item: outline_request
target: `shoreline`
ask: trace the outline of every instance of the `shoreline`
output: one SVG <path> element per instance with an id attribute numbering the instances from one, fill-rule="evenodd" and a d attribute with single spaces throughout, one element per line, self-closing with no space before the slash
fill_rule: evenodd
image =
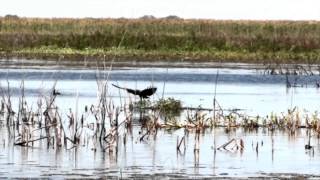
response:
<path id="1" fill-rule="evenodd" d="M 89 61 L 104 60 L 110 62 L 113 58 L 118 61 L 155 62 L 160 61 L 201 63 L 206 62 L 237 63 L 268 64 L 320 64 L 320 22 L 301 21 L 297 22 L 287 21 L 223 21 L 213 20 L 155 19 L 151 20 L 141 19 L 50 19 L 24 18 L 0 18 L 0 58 L 10 59 L 17 58 L 50 60 L 51 59 L 61 59 L 80 62 L 85 60 Z"/>
<path id="2" fill-rule="evenodd" d="M 60 48 L 48 46 L 41 46 L 43 47 L 30 48 L 26 48 L 7 51 L 0 49 L 0 59 L 30 59 L 53 60 L 61 59 L 59 60 L 74 62 L 95 61 L 104 62 L 102 61 L 110 62 L 113 60 L 124 61 L 149 62 L 165 61 L 172 62 L 184 62 L 201 63 L 205 62 L 216 63 L 235 63 L 258 64 L 301 64 L 320 65 L 320 50 L 315 50 L 308 52 L 306 52 L 274 51 L 276 52 L 263 51 L 249 52 L 245 50 L 216 50 L 216 49 L 188 51 L 189 50 L 167 50 L 163 49 L 153 50 L 144 50 L 125 48 L 109 48 L 105 49 L 97 48 L 86 48 L 81 50 L 70 48 Z"/>
<path id="3" fill-rule="evenodd" d="M 249 70 L 286 69 L 295 69 L 299 66 L 313 71 L 319 71 L 320 65 L 316 64 L 277 64 L 275 63 L 271 64 L 253 63 L 231 62 L 204 61 L 180 60 L 160 60 L 156 61 L 138 60 L 121 60 L 117 59 L 111 60 L 105 60 L 105 61 L 97 59 L 95 60 L 89 60 L 85 61 L 81 60 L 53 59 L 29 59 L 20 57 L 20 58 L 0 58 L 0 69 L 36 69 L 51 70 L 55 69 L 68 70 L 87 70 L 104 69 L 109 70 L 111 63 L 112 65 L 112 69 L 121 69 L 144 68 L 183 68 L 206 69 L 225 69 L 240 69 Z"/>

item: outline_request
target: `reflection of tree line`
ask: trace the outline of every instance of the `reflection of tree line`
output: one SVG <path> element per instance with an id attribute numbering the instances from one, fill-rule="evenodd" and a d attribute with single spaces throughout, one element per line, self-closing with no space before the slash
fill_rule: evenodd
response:
<path id="1" fill-rule="evenodd" d="M 284 65 L 282 66 L 278 64 L 274 65 L 269 65 L 264 68 L 263 73 L 263 74 L 272 75 L 285 75 L 285 80 L 286 86 L 287 88 L 298 87 L 305 87 L 309 86 L 305 83 L 298 84 L 298 80 L 299 76 L 312 76 L 316 75 L 314 71 L 318 71 L 319 76 L 320 74 L 320 66 L 314 67 L 313 67 L 310 65 Z M 320 88 L 320 81 L 317 80 L 312 86 L 318 88 Z M 289 78 L 293 76 L 293 81 Z"/>

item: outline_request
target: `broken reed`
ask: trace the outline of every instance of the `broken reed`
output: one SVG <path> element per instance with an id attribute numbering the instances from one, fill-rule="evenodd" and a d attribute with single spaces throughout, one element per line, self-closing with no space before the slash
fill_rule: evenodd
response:
<path id="1" fill-rule="evenodd" d="M 48 53 L 42 57 L 50 57 L 63 52 L 80 56 L 89 55 L 96 56 L 104 54 L 113 53 L 121 58 L 128 59 L 132 57 L 146 59 L 151 58 L 160 59 L 169 59 L 180 58 L 185 59 L 243 61 L 256 62 L 267 61 L 318 63 L 320 59 L 320 22 L 314 21 L 226 21 L 206 20 L 158 19 L 53 19 L 19 18 L 8 17 L 10 18 L 0 18 L 0 50 L 5 54 L 20 56 L 39 56 Z M 126 30 L 126 36 L 123 40 L 122 45 L 120 49 L 115 49 L 120 41 Z"/>

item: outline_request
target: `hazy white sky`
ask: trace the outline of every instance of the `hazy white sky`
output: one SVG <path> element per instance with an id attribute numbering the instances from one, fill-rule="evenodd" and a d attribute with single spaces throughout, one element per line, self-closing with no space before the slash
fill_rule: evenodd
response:
<path id="1" fill-rule="evenodd" d="M 221 19 L 255 19 L 264 20 L 271 19 L 310 20 L 320 20 L 320 0 L 1 0 L 0 13 L 0 17 L 9 14 L 15 14 L 24 17 L 129 17 L 137 18 L 146 15 L 153 15 L 157 17 L 164 17 L 170 15 L 176 15 L 185 18 L 198 18 Z"/>

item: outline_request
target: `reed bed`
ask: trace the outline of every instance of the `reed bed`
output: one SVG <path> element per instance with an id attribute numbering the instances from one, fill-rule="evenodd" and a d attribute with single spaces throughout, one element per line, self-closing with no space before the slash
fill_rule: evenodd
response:
<path id="1" fill-rule="evenodd" d="M 194 149 L 195 153 L 199 151 L 199 134 L 203 133 L 207 128 L 214 128 L 221 127 L 225 128 L 227 132 L 235 128 L 243 128 L 249 130 L 255 130 L 259 128 L 264 128 L 273 131 L 277 129 L 283 130 L 291 134 L 295 134 L 298 129 L 305 128 L 313 132 L 307 136 L 315 136 L 320 138 L 320 117 L 318 111 L 311 114 L 304 111 L 300 111 L 297 107 L 290 109 L 285 113 L 278 114 L 272 113 L 266 117 L 256 116 L 249 116 L 238 110 L 224 110 L 215 99 L 215 109 L 189 108 L 182 108 L 178 101 L 171 98 L 165 100 L 161 99 L 155 102 L 143 103 L 144 107 L 133 108 L 137 103 L 130 100 L 123 100 L 123 104 L 119 106 L 115 106 L 113 100 L 108 94 L 108 81 L 100 79 L 96 81 L 99 89 L 97 95 L 97 104 L 85 106 L 81 115 L 78 105 L 73 111 L 70 107 L 68 114 L 63 114 L 61 109 L 55 103 L 60 94 L 55 88 L 55 83 L 49 93 L 40 93 L 35 107 L 29 104 L 25 98 L 24 87 L 24 81 L 21 82 L 21 93 L 18 102 L 18 107 L 13 107 L 11 97 L 9 80 L 6 85 L 1 84 L 1 120 L 7 127 L 9 139 L 15 146 L 36 146 L 39 141 L 46 140 L 47 148 L 61 148 L 72 149 L 82 145 L 89 145 L 94 151 L 101 149 L 110 153 L 117 153 L 117 148 L 119 143 L 126 144 L 126 137 L 131 133 L 134 120 L 139 122 L 140 131 L 138 140 L 143 141 L 148 141 L 151 137 L 155 138 L 159 130 L 179 129 L 181 128 L 185 129 L 185 133 L 183 137 L 177 139 L 177 151 L 185 151 L 185 141 L 188 136 L 188 132 L 195 132 L 195 142 Z M 228 145 L 233 143 L 239 150 L 243 149 L 243 139 L 234 139 L 216 149 L 225 149 Z M 179 107 L 184 116 L 176 112 Z M 170 108 L 175 110 L 173 114 L 166 112 L 170 112 Z M 102 76 L 97 77 L 105 77 L 106 73 Z"/>
<path id="2" fill-rule="evenodd" d="M 63 53 L 69 59 L 77 59 L 87 57 L 101 59 L 105 55 L 116 55 L 117 58 L 129 60 L 133 59 L 144 60 L 199 60 L 265 63 L 320 63 L 320 23 L 316 21 L 233 21 L 166 19 L 57 19 L 18 18 L 9 16 L 0 18 L 0 48 L 2 57 L 54 58 Z M 116 48 L 121 40 L 124 33 L 126 37 L 122 43 L 121 48 Z"/>
<path id="3" fill-rule="evenodd" d="M 157 101 L 146 101 L 134 102 L 132 97 L 126 98 L 122 98 L 120 93 L 121 104 L 116 106 L 108 91 L 109 83 L 107 74 L 98 72 L 97 75 L 97 84 L 98 88 L 96 104 L 86 105 L 83 112 L 77 103 L 74 110 L 70 108 L 66 114 L 56 105 L 56 100 L 61 94 L 55 89 L 56 81 L 49 92 L 40 91 L 36 106 L 31 105 L 25 97 L 24 86 L 24 81 L 21 81 L 21 92 L 18 101 L 18 106 L 13 108 L 9 81 L 5 84 L 0 85 L 1 104 L 0 109 L 0 122 L 7 127 L 8 136 L 7 140 L 9 145 L 20 146 L 28 148 L 42 146 L 58 150 L 63 148 L 68 151 L 85 146 L 95 152 L 108 153 L 109 156 L 117 160 L 119 148 L 127 146 L 128 138 L 133 138 L 132 130 L 133 126 L 140 128 L 136 143 L 143 142 L 156 141 L 157 137 L 158 131 L 169 130 L 184 129 L 184 133 L 182 137 L 177 136 L 176 146 L 177 156 L 183 156 L 187 153 L 187 148 L 193 148 L 194 162 L 194 167 L 198 168 L 200 164 L 200 154 L 201 134 L 204 134 L 207 129 L 213 129 L 215 134 L 215 128 L 224 128 L 226 133 L 231 132 L 237 128 L 241 128 L 247 131 L 255 131 L 262 128 L 271 132 L 271 139 L 275 130 L 286 132 L 291 136 L 299 133 L 299 129 L 303 128 L 307 129 L 306 137 L 308 141 L 304 148 L 308 151 L 314 152 L 314 146 L 311 142 L 311 138 L 320 138 L 320 117 L 318 111 L 311 114 L 306 111 L 300 111 L 297 107 L 290 109 L 285 113 L 278 114 L 272 113 L 266 117 L 256 116 L 249 116 L 237 109 L 230 110 L 222 108 L 215 97 L 212 109 L 182 107 L 181 102 L 172 98 L 156 100 Z M 214 158 L 217 151 L 238 152 L 242 154 L 245 148 L 244 140 L 240 137 L 233 137 L 223 144 L 217 145 L 216 140 L 216 136 L 214 133 L 213 137 L 213 141 Z M 252 146 L 259 155 L 259 147 L 263 146 L 263 142 L 252 142 Z M 190 138 L 194 138 L 194 143 L 193 147 L 188 146 L 186 142 Z M 275 147 L 272 143 L 272 153 Z"/>

